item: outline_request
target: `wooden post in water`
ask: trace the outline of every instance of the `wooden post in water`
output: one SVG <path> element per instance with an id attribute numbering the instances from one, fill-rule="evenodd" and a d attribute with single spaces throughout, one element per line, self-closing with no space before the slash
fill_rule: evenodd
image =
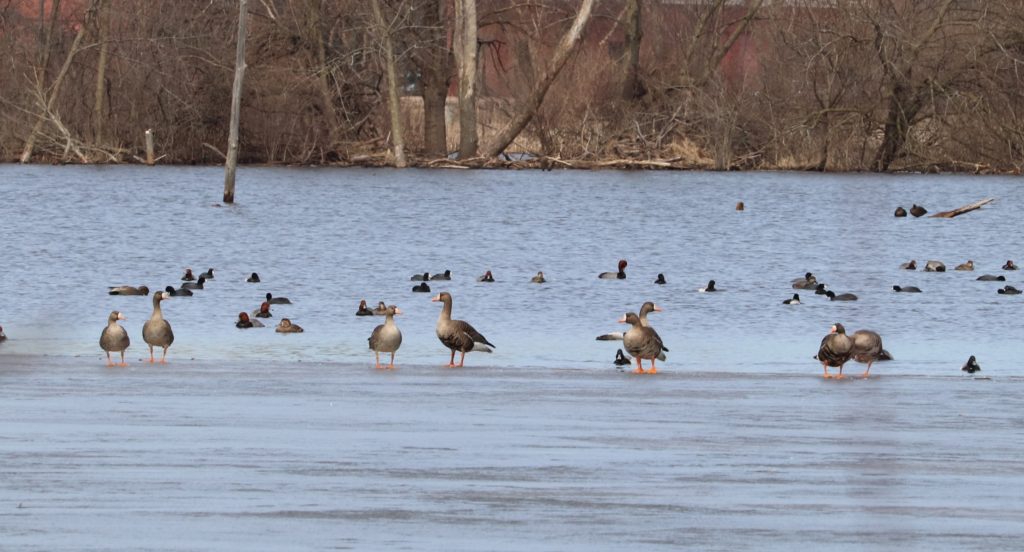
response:
<path id="1" fill-rule="evenodd" d="M 225 174 L 223 200 L 224 204 L 232 204 L 234 200 L 235 181 L 238 147 L 238 134 L 240 103 L 245 67 L 245 50 L 247 11 L 247 0 L 239 0 L 239 15 L 236 57 L 236 67 L 232 92 L 229 139 L 225 168 Z"/>
<path id="2" fill-rule="evenodd" d="M 150 166 L 155 164 L 154 142 L 154 138 L 153 134 L 152 129 L 146 129 L 145 136 L 146 164 Z"/>

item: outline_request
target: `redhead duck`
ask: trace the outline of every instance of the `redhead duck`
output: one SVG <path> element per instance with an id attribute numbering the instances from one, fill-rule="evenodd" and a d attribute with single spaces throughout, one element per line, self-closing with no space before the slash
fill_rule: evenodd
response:
<path id="1" fill-rule="evenodd" d="M 301 333 L 305 330 L 300 326 L 291 322 L 288 318 L 283 318 L 280 322 L 275 329 L 275 332 L 280 333 Z"/>
<path id="2" fill-rule="evenodd" d="M 495 281 L 493 276 L 490 270 L 487 270 L 483 275 L 477 278 L 477 281 L 480 282 L 492 283 Z"/>
<path id="3" fill-rule="evenodd" d="M 431 290 L 428 284 L 425 281 L 413 287 L 412 290 L 414 292 L 422 292 L 429 293 Z"/>
<path id="4" fill-rule="evenodd" d="M 1018 270 L 1018 268 L 1014 263 L 1012 260 L 1007 260 L 1005 264 L 1002 267 L 1003 270 Z"/>
<path id="5" fill-rule="evenodd" d="M 355 316 L 370 316 L 374 315 L 374 311 L 369 309 L 365 300 L 361 300 L 357 311 Z"/>
<path id="6" fill-rule="evenodd" d="M 246 282 L 251 283 L 259 283 L 262 281 L 257 273 L 253 272 L 246 280 Z"/>
<path id="7" fill-rule="evenodd" d="M 164 292 L 155 292 L 153 299 L 153 312 L 149 320 L 144 323 L 143 328 L 143 337 L 149 348 L 150 352 L 150 363 L 155 363 L 154 352 L 154 347 L 161 347 L 163 350 L 163 355 L 160 362 L 165 364 L 167 351 L 173 342 L 174 336 L 169 322 L 164 319 L 162 315 L 161 302 L 170 298 L 170 295 Z"/>
<path id="8" fill-rule="evenodd" d="M 792 298 L 784 300 L 782 304 L 789 305 L 798 305 L 802 302 L 800 302 L 800 298 L 798 294 L 793 294 Z"/>
<path id="9" fill-rule="evenodd" d="M 194 281 L 195 279 L 191 268 L 186 268 L 184 275 L 181 278 L 182 281 Z"/>
<path id="10" fill-rule="evenodd" d="M 288 298 L 284 297 L 274 297 L 269 291 L 265 296 L 268 303 L 273 304 L 293 304 Z"/>
<path id="11" fill-rule="evenodd" d="M 543 271 L 539 271 L 532 279 L 531 277 L 531 283 L 545 283 L 546 281 Z"/>
<path id="12" fill-rule="evenodd" d="M 431 302 L 442 302 L 443 307 L 436 325 L 436 335 L 445 347 L 450 349 L 451 355 L 448 367 L 462 367 L 466 353 L 471 351 L 486 352 L 490 353 L 495 346 L 471 325 L 463 320 L 451 319 L 453 297 L 447 292 L 442 292 L 433 298 Z M 461 353 L 459 365 L 455 365 L 454 358 L 456 350 Z"/>
<path id="13" fill-rule="evenodd" d="M 736 204 L 735 209 L 737 211 L 744 211 L 745 207 L 744 202 L 741 201 Z"/>
<path id="14" fill-rule="evenodd" d="M 125 357 L 125 350 L 130 346 L 130 340 L 128 334 L 124 328 L 118 324 L 118 320 L 125 320 L 124 314 L 115 310 L 110 313 L 106 327 L 102 331 L 99 342 L 101 347 L 105 352 L 107 357 L 107 366 L 113 366 L 115 365 L 110 355 L 111 352 L 119 352 L 121 356 L 121 361 L 120 366 L 126 366 Z"/>
<path id="15" fill-rule="evenodd" d="M 659 273 L 657 276 L 656 281 L 655 279 L 654 284 L 663 285 L 667 283 L 667 282 L 663 273 Z"/>
<path id="16" fill-rule="evenodd" d="M 270 311 L 270 305 L 268 302 L 264 302 L 260 305 L 259 309 L 253 312 L 253 316 L 261 318 L 269 318 L 273 316 Z"/>
<path id="17" fill-rule="evenodd" d="M 257 320 L 251 320 L 247 312 L 240 312 L 238 315 L 238 319 L 235 324 L 236 328 L 243 329 L 258 327 L 264 327 L 263 323 Z"/>
<path id="18" fill-rule="evenodd" d="M 193 296 L 193 292 L 191 290 L 182 288 L 177 290 L 172 286 L 169 285 L 165 287 L 165 291 L 173 297 L 180 296 Z"/>
<path id="19" fill-rule="evenodd" d="M 380 352 L 391 353 L 390 362 L 386 369 L 394 369 L 394 357 L 402 342 L 402 334 L 394 322 L 394 316 L 402 314 L 402 312 L 396 305 L 392 305 L 387 308 L 385 314 L 386 318 L 384 323 L 376 326 L 368 340 L 369 349 L 375 352 L 375 368 L 379 369 L 382 368 L 379 358 Z"/>
<path id="20" fill-rule="evenodd" d="M 109 288 L 108 294 L 111 295 L 140 296 L 148 296 L 150 292 L 149 288 L 144 285 L 139 287 L 125 286 L 114 286 Z"/>
<path id="21" fill-rule="evenodd" d="M 181 285 L 181 289 L 201 290 L 204 289 L 206 278 L 201 275 L 196 282 L 187 282 Z"/>
<path id="22" fill-rule="evenodd" d="M 604 272 L 599 274 L 598 277 L 600 279 L 626 279 L 625 269 L 628 265 L 627 260 L 623 259 L 618 261 L 618 272 Z"/>

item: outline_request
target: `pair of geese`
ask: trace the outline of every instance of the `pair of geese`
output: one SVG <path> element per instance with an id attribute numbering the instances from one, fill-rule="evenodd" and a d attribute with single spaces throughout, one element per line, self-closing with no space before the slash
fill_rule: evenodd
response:
<path id="1" fill-rule="evenodd" d="M 867 379 L 873 362 L 880 360 L 891 360 L 891 356 L 883 347 L 882 340 L 879 334 L 870 330 L 857 330 L 852 336 L 848 336 L 843 325 L 837 322 L 831 328 L 829 333 L 821 341 L 818 353 L 815 358 L 821 362 L 824 370 L 824 378 L 843 378 L 843 366 L 851 359 L 868 365 L 862 377 Z M 838 375 L 829 374 L 829 367 L 836 367 L 839 371 Z"/>
<path id="2" fill-rule="evenodd" d="M 657 374 L 656 360 L 666 360 L 665 352 L 670 350 L 665 346 L 661 337 L 651 325 L 646 317 L 652 312 L 663 312 L 663 309 L 652 302 L 648 301 L 641 306 L 639 313 L 627 312 L 617 322 L 630 324 L 631 328 L 625 332 L 615 332 L 598 336 L 596 340 L 604 341 L 615 340 L 622 340 L 625 350 L 636 359 L 637 367 L 633 372 L 640 374 Z M 615 365 L 624 366 L 631 364 L 620 348 L 616 354 Z M 650 369 L 645 371 L 641 360 L 650 360 Z"/>
<path id="3" fill-rule="evenodd" d="M 472 351 L 492 353 L 492 348 L 496 346 L 491 343 L 468 322 L 451 318 L 453 301 L 451 294 L 447 292 L 441 292 L 430 300 L 434 302 L 442 302 L 442 309 L 436 327 L 436 334 L 441 343 L 451 351 L 448 367 L 463 367 L 466 353 Z M 394 357 L 402 342 L 402 335 L 394 321 L 394 316 L 402 314 L 401 310 L 394 304 L 384 309 L 385 322 L 375 327 L 368 339 L 368 346 L 375 354 L 375 368 L 394 369 Z M 380 353 L 390 353 L 390 363 L 382 367 L 380 360 Z M 461 352 L 459 363 L 455 364 L 455 352 Z M 360 305 L 365 308 L 365 301 Z"/>

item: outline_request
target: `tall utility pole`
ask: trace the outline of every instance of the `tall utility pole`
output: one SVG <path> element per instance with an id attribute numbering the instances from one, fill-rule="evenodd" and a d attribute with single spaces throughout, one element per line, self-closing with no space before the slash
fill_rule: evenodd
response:
<path id="1" fill-rule="evenodd" d="M 223 202 L 227 204 L 234 204 L 235 177 L 238 149 L 238 133 L 241 95 L 245 69 L 245 51 L 247 12 L 247 0 L 238 0 L 240 5 L 236 54 L 236 61 L 235 76 L 232 91 L 231 111 L 229 137 L 225 168 L 225 173 Z"/>

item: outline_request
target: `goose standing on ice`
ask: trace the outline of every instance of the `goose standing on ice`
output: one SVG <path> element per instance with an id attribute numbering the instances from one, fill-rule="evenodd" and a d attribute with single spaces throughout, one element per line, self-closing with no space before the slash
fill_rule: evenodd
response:
<path id="1" fill-rule="evenodd" d="M 170 323 L 163 318 L 161 306 L 161 302 L 171 296 L 164 292 L 155 292 L 153 299 L 153 312 L 149 320 L 144 323 L 143 328 L 143 338 L 149 347 L 150 353 L 150 363 L 155 363 L 154 352 L 154 347 L 160 347 L 164 350 L 160 363 L 166 363 L 166 355 L 168 349 L 174 341 L 174 336 Z"/>
<path id="2" fill-rule="evenodd" d="M 368 339 L 369 349 L 374 351 L 376 360 L 375 368 L 380 369 L 381 367 L 379 356 L 383 352 L 391 354 L 390 364 L 385 368 L 394 370 L 394 357 L 402 342 L 402 334 L 394 322 L 394 316 L 402 314 L 402 312 L 396 305 L 392 305 L 387 308 L 385 322 L 375 328 Z"/>
<path id="3" fill-rule="evenodd" d="M 491 343 L 471 325 L 464 321 L 451 318 L 452 308 L 452 296 L 447 292 L 442 292 L 433 298 L 431 302 L 443 302 L 443 307 L 436 326 L 436 335 L 443 345 L 451 350 L 451 356 L 448 367 L 463 367 L 465 354 L 471 351 L 492 352 L 491 347 L 496 347 Z M 453 362 L 456 350 L 461 353 L 460 361 L 458 365 Z"/>

